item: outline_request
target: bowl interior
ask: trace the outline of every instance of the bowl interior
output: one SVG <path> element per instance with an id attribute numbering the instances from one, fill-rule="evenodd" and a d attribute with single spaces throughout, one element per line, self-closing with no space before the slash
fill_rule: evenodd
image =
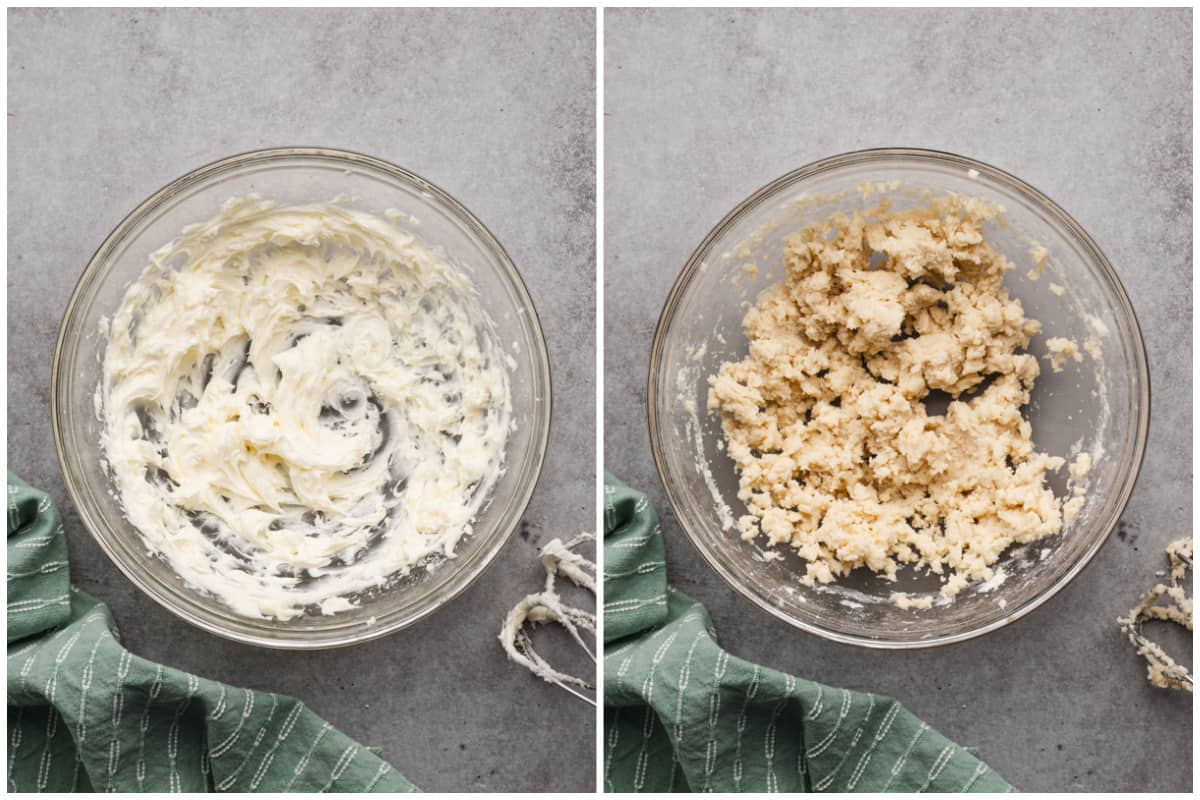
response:
<path id="1" fill-rule="evenodd" d="M 833 159 L 785 176 L 738 207 L 698 249 L 673 290 L 659 324 L 650 369 L 651 439 L 661 476 L 677 516 L 702 555 L 729 582 L 767 610 L 797 626 L 837 640 L 882 647 L 926 646 L 978 635 L 1027 612 L 1056 591 L 1088 561 L 1114 527 L 1136 477 L 1147 427 L 1148 381 L 1142 341 L 1131 307 L 1112 270 L 1082 230 L 1053 204 L 1003 172 L 965 159 L 920 151 L 854 154 Z M 798 582 L 806 563 L 788 547 L 776 548 L 782 559 L 764 557 L 763 539 L 745 543 L 727 523 L 748 512 L 737 496 L 737 477 L 732 460 L 717 445 L 723 440 L 719 414 L 706 412 L 708 379 L 724 361 L 741 359 L 748 352 L 740 321 L 760 291 L 782 279 L 783 239 L 804 224 L 825 219 L 833 212 L 872 208 L 886 195 L 898 209 L 926 203 L 921 191 L 975 196 L 1002 205 L 1006 212 L 1002 223 L 989 223 L 989 242 L 1018 266 L 1005 277 L 1008 290 L 1044 328 L 1029 346 L 1043 368 L 1027 412 L 1037 450 L 1069 458 L 1087 450 L 1094 462 L 1084 508 L 1060 535 L 1008 550 L 998 564 L 1006 577 L 968 587 L 951 603 L 939 598 L 940 579 L 908 568 L 895 584 L 861 569 L 835 583 L 810 589 Z M 1055 374 L 1045 359 L 1047 337 L 1100 341 L 1100 359 L 1087 355 Z M 930 596 L 936 604 L 929 610 L 901 610 L 888 600 L 897 591 Z M 1035 241 L 1050 251 L 1043 276 L 1035 282 L 1025 274 L 1033 266 L 1029 250 Z M 1068 496 L 1066 467 L 1049 477 L 1057 496 Z M 869 197 L 859 190 L 865 180 L 877 185 Z M 757 276 L 741 268 L 747 261 L 758 266 Z M 1049 291 L 1051 282 L 1066 289 L 1061 296 Z"/>
<path id="2" fill-rule="evenodd" d="M 53 397 L 56 441 L 70 492 L 88 527 L 116 563 L 138 586 L 168 608 L 201 627 L 238 640 L 278 647 L 330 647 L 371 638 L 414 622 L 457 594 L 486 566 L 515 528 L 537 481 L 545 451 L 550 419 L 549 365 L 541 330 L 527 291 L 503 249 L 467 211 L 433 185 L 386 163 L 340 151 L 284 150 L 246 154 L 205 167 L 166 187 L 133 212 L 99 249 L 77 287 L 64 320 L 55 362 Z M 94 405 L 105 345 L 101 326 L 142 271 L 151 252 L 176 237 L 185 225 L 213 218 L 227 199 L 252 193 L 284 203 L 324 202 L 345 195 L 355 207 L 378 214 L 393 209 L 410 218 L 399 223 L 443 254 L 472 278 L 499 342 L 511 358 L 509 375 L 514 425 L 506 446 L 506 468 L 475 521 L 473 533 L 461 540 L 453 558 L 435 558 L 363 599 L 360 608 L 330 616 L 307 615 L 287 621 L 247 619 L 187 586 L 164 561 L 148 555 L 137 530 L 126 520 L 102 460 L 99 419 Z"/>

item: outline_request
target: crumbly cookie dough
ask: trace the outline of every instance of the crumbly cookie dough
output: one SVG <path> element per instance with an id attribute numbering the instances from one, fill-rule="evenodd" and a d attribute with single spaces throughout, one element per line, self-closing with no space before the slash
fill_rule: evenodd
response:
<path id="1" fill-rule="evenodd" d="M 1067 360 L 1082 361 L 1082 356 L 1076 343 L 1072 340 L 1060 337 L 1047 338 L 1046 344 L 1049 351 L 1049 358 L 1053 372 L 1061 372 Z"/>
<path id="2" fill-rule="evenodd" d="M 288 619 L 307 612 L 334 613 L 355 607 L 356 593 L 383 585 L 434 553 L 452 554 L 501 472 L 511 415 L 507 367 L 470 280 L 443 257 L 391 222 L 338 203 L 289 206 L 253 197 L 230 200 L 216 218 L 184 229 L 179 238 L 155 252 L 103 332 L 108 337 L 98 398 L 104 452 L 124 510 L 151 553 L 160 556 L 185 580 L 246 617 Z"/>
<path id="3" fill-rule="evenodd" d="M 1021 415 L 1040 370 L 1036 359 L 1024 350 L 1040 327 L 1005 290 L 1002 277 L 1014 265 L 987 244 L 982 227 L 1000 211 L 977 199 L 950 197 L 904 212 L 885 204 L 864 213 L 840 214 L 788 237 L 784 255 L 785 279 L 764 292 L 742 321 L 750 352 L 742 361 L 725 363 L 709 381 L 708 409 L 721 412 L 727 451 L 739 472 L 739 495 L 750 511 L 737 522 L 744 540 L 764 536 L 771 546 L 792 546 L 807 562 L 803 583 L 829 583 L 861 566 L 894 580 L 900 564 L 912 564 L 948 576 L 942 594 L 950 597 L 972 580 L 990 580 L 994 564 L 1007 547 L 1057 534 L 1063 526 L 1062 506 L 1046 483 L 1047 472 L 1062 467 L 1064 459 L 1035 451 L 1030 423 Z M 932 413 L 925 404 L 939 395 L 950 400 L 943 416 Z M 916 606 L 906 595 L 896 604 Z"/>
<path id="4" fill-rule="evenodd" d="M 892 592 L 888 600 L 894 605 L 903 610 L 918 609 L 923 610 L 931 608 L 933 603 L 933 599 L 930 595 L 916 596 L 901 592 Z"/>

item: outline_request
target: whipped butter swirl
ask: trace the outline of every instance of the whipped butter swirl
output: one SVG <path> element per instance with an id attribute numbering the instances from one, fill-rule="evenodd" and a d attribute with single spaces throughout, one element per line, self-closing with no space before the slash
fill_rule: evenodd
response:
<path id="1" fill-rule="evenodd" d="M 310 612 L 335 613 L 355 606 L 359 592 L 382 586 L 436 552 L 450 557 L 503 469 L 505 443 L 512 423 L 506 360 L 470 280 L 437 252 L 391 221 L 338 203 L 291 206 L 253 197 L 231 199 L 214 219 L 184 228 L 179 238 L 155 252 L 138 280 L 129 287 L 109 326 L 99 397 L 104 451 L 125 512 L 152 553 L 164 558 L 183 579 L 247 617 L 286 619 Z"/>

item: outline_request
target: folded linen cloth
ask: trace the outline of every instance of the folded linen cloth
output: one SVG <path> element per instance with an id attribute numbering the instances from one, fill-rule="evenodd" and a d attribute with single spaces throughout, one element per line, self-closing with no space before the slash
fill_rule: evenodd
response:
<path id="1" fill-rule="evenodd" d="M 7 622 L 8 646 L 8 791 L 279 791 L 409 792 L 418 790 L 373 751 L 352 741 L 292 697 L 232 687 L 142 659 L 123 648 L 109 608 L 69 585 L 67 548 L 60 517 L 50 497 L 8 473 Z"/>
<path id="2" fill-rule="evenodd" d="M 898 791 L 1002 792 L 1015 790 L 970 751 L 947 740 L 891 698 L 825 686 L 738 659 L 720 647 L 705 607 L 667 586 L 664 544 L 656 515 L 646 496 L 606 474 L 604 518 L 605 707 L 604 782 L 605 791 L 873 792 Z"/>

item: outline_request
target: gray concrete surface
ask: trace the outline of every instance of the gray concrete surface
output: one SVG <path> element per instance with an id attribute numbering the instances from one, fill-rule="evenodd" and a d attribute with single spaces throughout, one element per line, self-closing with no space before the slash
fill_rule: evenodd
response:
<path id="1" fill-rule="evenodd" d="M 591 709 L 507 662 L 495 638 L 506 610 L 543 580 L 535 558 L 539 542 L 594 526 L 594 109 L 594 11 L 580 9 L 545 11 L 10 11 L 8 18 L 8 315 L 8 464 L 28 481 L 51 492 L 66 514 L 74 582 L 111 605 L 129 647 L 141 655 L 217 679 L 295 695 L 360 742 L 377 746 L 400 771 L 426 790 L 585 791 L 594 787 L 594 724 Z M 48 394 L 51 354 L 59 322 L 72 287 L 97 244 L 137 202 L 184 172 L 225 155 L 257 147 L 316 143 L 366 152 L 405 166 L 439 184 L 470 207 L 506 246 L 530 287 L 548 339 L 554 373 L 554 427 L 545 473 L 520 532 L 480 581 L 445 609 L 411 629 L 363 646 L 315 654 L 286 654 L 238 646 L 190 628 L 135 590 L 91 541 L 67 500 L 50 435 Z"/>
<path id="2" fill-rule="evenodd" d="M 935 11 L 665 11 L 609 10 L 605 19 L 605 426 L 605 464 L 625 481 L 648 490 L 663 516 L 671 581 L 709 606 L 721 641 L 742 657 L 829 683 L 891 694 L 954 740 L 974 747 L 1000 773 L 1024 790 L 1184 791 L 1192 788 L 1191 696 L 1149 688 L 1142 665 L 1113 625 L 1163 565 L 1167 541 L 1192 531 L 1192 333 L 1191 11 Z M 884 653 L 831 644 L 775 621 L 732 592 L 701 562 L 669 513 L 652 463 L 644 414 L 647 357 L 661 303 L 692 250 L 729 209 L 760 186 L 794 167 L 846 150 L 887 145 L 925 146 L 963 153 L 1012 171 L 1054 197 L 1095 237 L 1115 265 L 1140 315 L 1151 362 L 1153 394 L 1151 437 L 1140 481 L 1117 532 L 1084 574 L 1030 617 L 980 640 L 931 651 Z M 1190 638 L 1169 640 L 1190 662 Z"/>

